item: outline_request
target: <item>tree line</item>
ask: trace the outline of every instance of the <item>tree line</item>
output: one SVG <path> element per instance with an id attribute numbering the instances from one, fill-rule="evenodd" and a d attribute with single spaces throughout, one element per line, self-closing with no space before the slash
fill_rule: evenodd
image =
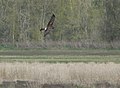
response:
<path id="1" fill-rule="evenodd" d="M 17 42 L 29 42 L 33 41 L 38 42 L 42 42 L 44 38 L 43 37 L 43 33 L 40 32 L 40 28 L 46 26 L 53 12 L 56 16 L 55 25 L 54 23 L 55 28 L 47 38 L 48 40 L 57 41 L 80 41 L 84 40 L 93 41 L 101 41 L 110 42 L 119 41 L 120 39 L 120 0 L 0 0 L 0 42 L 10 42 L 8 43 L 14 44 Z"/>

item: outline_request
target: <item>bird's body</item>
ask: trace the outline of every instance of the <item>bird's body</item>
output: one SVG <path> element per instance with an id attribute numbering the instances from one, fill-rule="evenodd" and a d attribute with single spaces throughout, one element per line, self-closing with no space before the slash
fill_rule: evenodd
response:
<path id="1" fill-rule="evenodd" d="M 53 24 L 55 19 L 55 15 L 53 14 L 50 20 L 47 25 L 47 27 L 39 29 L 41 30 L 39 31 L 44 31 L 44 37 L 46 37 L 47 33 L 48 35 L 53 28 L 54 30 Z"/>

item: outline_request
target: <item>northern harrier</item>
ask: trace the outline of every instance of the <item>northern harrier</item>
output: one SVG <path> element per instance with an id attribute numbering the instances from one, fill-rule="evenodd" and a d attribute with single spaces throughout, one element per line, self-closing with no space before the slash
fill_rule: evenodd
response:
<path id="1" fill-rule="evenodd" d="M 39 31 L 44 31 L 44 37 L 48 34 L 50 33 L 51 29 L 54 29 L 53 24 L 55 20 L 55 16 L 54 13 L 51 17 L 50 21 L 48 22 L 47 27 L 39 29 L 41 30 Z"/>

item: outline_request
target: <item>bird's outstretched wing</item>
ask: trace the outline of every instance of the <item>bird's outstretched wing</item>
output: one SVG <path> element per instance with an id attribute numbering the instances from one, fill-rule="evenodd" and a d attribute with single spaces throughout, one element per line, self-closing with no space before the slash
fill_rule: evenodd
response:
<path id="1" fill-rule="evenodd" d="M 55 28 L 53 26 L 55 20 L 55 16 L 54 13 L 51 17 L 51 18 L 47 25 L 47 28 L 44 33 L 44 38 L 48 33 L 49 35 L 50 30 Z"/>
<path id="2" fill-rule="evenodd" d="M 53 25 L 55 20 L 55 16 L 54 13 L 51 17 L 50 21 L 48 22 L 47 27 L 48 30 L 53 29 Z"/>
<path id="3" fill-rule="evenodd" d="M 40 31 L 46 30 L 45 29 L 45 28 L 41 28 Z"/>

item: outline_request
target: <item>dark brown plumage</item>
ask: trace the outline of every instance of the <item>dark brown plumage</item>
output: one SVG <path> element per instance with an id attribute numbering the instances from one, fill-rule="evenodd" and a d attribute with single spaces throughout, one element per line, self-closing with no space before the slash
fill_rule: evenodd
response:
<path id="1" fill-rule="evenodd" d="M 54 13 L 51 17 L 50 21 L 48 22 L 47 27 L 39 29 L 41 30 L 39 31 L 44 31 L 44 37 L 48 34 L 50 33 L 51 29 L 54 29 L 53 25 L 55 20 L 55 16 Z"/>

